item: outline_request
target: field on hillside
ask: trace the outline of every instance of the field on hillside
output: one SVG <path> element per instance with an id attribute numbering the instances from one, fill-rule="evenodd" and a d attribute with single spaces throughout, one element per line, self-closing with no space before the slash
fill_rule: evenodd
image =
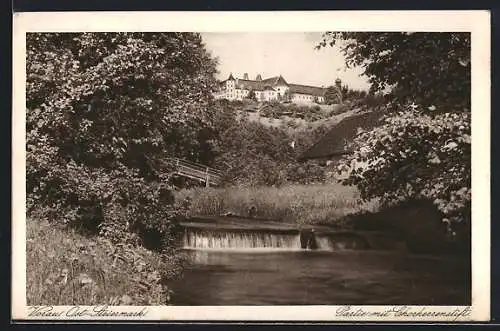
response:
<path id="1" fill-rule="evenodd" d="M 322 126 L 332 127 L 344 119 L 355 115 L 366 110 L 366 109 L 354 103 L 348 102 L 344 104 L 320 105 L 319 104 L 309 105 L 281 104 L 270 104 L 260 103 L 248 100 L 238 101 L 233 103 L 237 110 L 237 118 L 245 117 L 248 121 L 258 122 L 269 127 L 285 127 L 297 130 L 300 130 L 306 127 L 311 128 Z M 303 118 L 299 117 L 295 113 L 279 115 L 280 111 L 288 109 L 298 109 L 305 114 L 316 114 L 315 116 Z"/>
<path id="2" fill-rule="evenodd" d="M 317 127 L 323 125 L 332 126 L 338 123 L 342 120 L 358 113 L 362 110 L 357 108 L 355 109 L 350 109 L 345 112 L 322 119 L 314 121 L 308 121 L 303 119 L 295 118 L 288 116 L 283 116 L 279 119 L 266 117 L 258 113 L 250 113 L 246 116 L 248 120 L 258 122 L 264 125 L 272 127 L 279 127 L 284 125 L 288 126 L 292 126 L 298 129 L 305 127 Z"/>
<path id="3" fill-rule="evenodd" d="M 363 203 L 359 202 L 359 194 L 355 188 L 335 183 L 323 184 L 297 185 L 288 185 L 280 187 L 241 187 L 184 189 L 177 192 L 176 196 L 178 203 L 183 203 L 188 196 L 190 201 L 189 215 L 222 215 L 226 213 L 231 213 L 235 215 L 247 216 L 251 207 L 255 207 L 255 217 L 259 217 L 301 224 L 337 224 L 343 216 L 363 210 L 375 211 L 378 207 L 377 202 Z"/>

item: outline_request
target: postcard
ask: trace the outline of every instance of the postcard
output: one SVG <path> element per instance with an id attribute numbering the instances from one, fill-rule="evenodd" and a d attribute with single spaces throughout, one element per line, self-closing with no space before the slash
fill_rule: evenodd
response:
<path id="1" fill-rule="evenodd" d="M 394 322 L 459 322 L 490 320 L 490 14 L 486 11 L 280 11 L 272 12 L 75 12 L 15 13 L 13 20 L 13 110 L 12 319 L 16 321 L 145 321 Z"/>

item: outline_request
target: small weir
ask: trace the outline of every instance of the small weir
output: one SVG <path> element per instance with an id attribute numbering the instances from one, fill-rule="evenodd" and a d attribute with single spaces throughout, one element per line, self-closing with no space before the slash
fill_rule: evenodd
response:
<path id="1" fill-rule="evenodd" d="M 267 220 L 249 219 L 234 217 L 199 217 L 180 223 L 179 245 L 186 249 L 246 250 L 251 249 L 311 250 L 330 251 L 353 249 L 367 249 L 373 246 L 373 240 L 364 234 L 350 231 L 341 231 L 324 226 L 318 226 L 314 228 L 300 229 L 291 224 L 285 224 Z"/>
<path id="2" fill-rule="evenodd" d="M 234 231 L 222 231 L 185 229 L 183 240 L 183 247 L 187 249 L 257 249 L 262 248 L 300 250 L 301 246 L 299 234 L 281 233 Z"/>

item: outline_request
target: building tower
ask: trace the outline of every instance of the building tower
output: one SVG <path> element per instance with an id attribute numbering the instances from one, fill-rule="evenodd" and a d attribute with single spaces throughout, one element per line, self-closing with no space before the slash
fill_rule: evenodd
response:
<path id="1" fill-rule="evenodd" d="M 341 84 L 342 82 L 340 78 L 337 78 L 335 81 L 335 85 L 337 88 L 337 89 L 341 90 Z"/>
<path id="2" fill-rule="evenodd" d="M 262 78 L 260 74 L 257 74 L 256 79 L 254 80 L 258 81 L 262 81 Z"/>
<path id="3" fill-rule="evenodd" d="M 245 80 L 249 80 L 249 78 L 248 73 L 244 73 L 243 78 Z"/>

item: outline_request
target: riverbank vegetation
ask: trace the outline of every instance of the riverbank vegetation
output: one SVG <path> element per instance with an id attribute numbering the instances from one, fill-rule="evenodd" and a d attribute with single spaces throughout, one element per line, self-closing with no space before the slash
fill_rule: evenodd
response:
<path id="1" fill-rule="evenodd" d="M 289 223 L 306 224 L 325 224 L 343 226 L 340 222 L 345 215 L 367 211 L 374 211 L 377 207 L 376 200 L 366 203 L 360 203 L 359 194 L 356 188 L 334 183 L 318 183 L 309 185 L 291 184 L 275 187 L 264 186 L 254 187 L 205 188 L 183 189 L 176 193 L 177 201 L 183 201 L 188 197 L 190 204 L 188 211 L 190 215 L 223 215 L 229 213 L 242 216 L 249 216 L 249 210 L 252 210 L 252 216 L 271 219 Z"/>
<path id="2" fill-rule="evenodd" d="M 167 256 L 141 247 L 114 244 L 106 238 L 84 235 L 66 227 L 55 226 L 53 222 L 28 219 L 26 224 L 27 294 L 27 305 L 164 305 L 170 301 L 170 290 L 162 283 L 170 277 L 174 277 L 178 273 L 179 263 L 172 255 Z"/>

